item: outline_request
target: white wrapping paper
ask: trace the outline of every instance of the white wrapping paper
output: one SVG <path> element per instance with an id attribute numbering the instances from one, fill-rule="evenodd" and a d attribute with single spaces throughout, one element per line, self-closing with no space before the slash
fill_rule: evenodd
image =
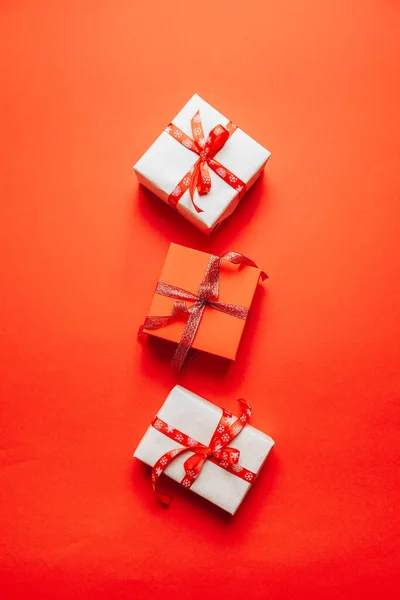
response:
<path id="1" fill-rule="evenodd" d="M 167 134 L 164 130 L 156 140 L 135 165 L 134 169 L 140 182 L 167 203 L 169 195 L 197 160 L 196 155 Z M 239 202 L 238 192 L 209 168 L 212 184 L 211 191 L 204 196 L 199 196 L 197 189 L 194 196 L 195 204 L 205 212 L 197 213 L 192 204 L 188 189 L 177 204 L 177 211 L 208 235 L 220 222 L 231 214 Z M 216 160 L 235 174 L 250 187 L 261 173 L 270 155 L 269 151 L 264 148 L 239 128 L 238 128 L 215 156 Z M 192 138 L 191 119 L 199 109 L 205 136 L 219 123 L 224 126 L 230 121 L 196 94 L 195 94 L 172 121 L 178 127 Z"/>
<path id="2" fill-rule="evenodd" d="M 158 417 L 168 424 L 204 444 L 208 445 L 222 414 L 222 410 L 218 407 L 197 395 L 180 386 L 175 386 L 158 412 Z M 199 476 L 190 489 L 231 514 L 235 514 L 242 501 L 252 485 L 207 460 Z M 247 425 L 229 445 L 240 451 L 240 464 L 256 474 L 261 469 L 274 443 L 270 437 L 250 425 Z M 135 451 L 134 456 L 143 462 L 152 467 L 162 455 L 168 451 L 182 446 L 154 428 L 150 426 Z M 174 459 L 165 470 L 165 474 L 179 483 L 185 475 L 183 464 L 190 455 L 190 450 Z"/>

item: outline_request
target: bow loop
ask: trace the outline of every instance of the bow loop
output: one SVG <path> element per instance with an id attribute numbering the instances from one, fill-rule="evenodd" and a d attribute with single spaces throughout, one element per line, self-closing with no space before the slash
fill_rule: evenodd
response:
<path id="1" fill-rule="evenodd" d="M 213 455 L 217 458 L 230 464 L 238 464 L 240 456 L 240 451 L 234 448 L 230 447 L 222 447 L 222 448 L 213 452 Z"/>
<path id="2" fill-rule="evenodd" d="M 217 125 L 209 134 L 207 139 L 206 146 L 208 160 L 212 159 L 221 149 L 225 144 L 229 138 L 230 135 L 227 129 L 221 125 Z"/>
<path id="3" fill-rule="evenodd" d="M 173 302 L 173 308 L 171 316 L 172 316 L 180 314 L 185 314 L 189 312 L 189 310 L 187 306 L 186 301 L 178 300 Z"/>
<path id="4" fill-rule="evenodd" d="M 197 474 L 201 471 L 204 463 L 207 459 L 209 455 L 205 452 L 206 448 L 198 446 L 200 447 L 195 447 L 189 448 L 195 453 L 189 457 L 184 463 L 184 468 L 186 473 L 193 471 Z"/>

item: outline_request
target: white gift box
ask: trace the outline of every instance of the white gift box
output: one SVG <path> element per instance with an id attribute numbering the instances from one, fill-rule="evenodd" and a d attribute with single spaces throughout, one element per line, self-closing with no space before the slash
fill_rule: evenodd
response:
<path id="1" fill-rule="evenodd" d="M 184 388 L 180 386 L 175 386 L 156 415 L 172 427 L 207 446 L 218 424 L 222 414 L 222 409 Z M 252 485 L 243 479 L 208 460 L 207 459 L 200 473 L 190 489 L 233 515 L 237 510 Z M 257 476 L 275 442 L 269 436 L 250 425 L 246 425 L 243 429 L 228 445 L 240 451 L 239 464 Z M 159 431 L 151 425 L 148 429 L 135 451 L 134 456 L 151 467 L 168 451 L 183 448 L 181 444 Z M 166 468 L 164 473 L 176 482 L 181 482 L 185 475 L 184 462 L 192 453 L 188 450 L 175 458 Z"/>
<path id="2" fill-rule="evenodd" d="M 182 145 L 164 130 L 161 134 L 134 166 L 139 182 L 167 203 L 170 195 L 177 185 L 193 166 L 198 158 L 196 154 Z M 211 179 L 211 191 L 201 197 L 196 190 L 194 194 L 194 203 L 205 212 L 197 212 L 192 203 L 188 188 L 176 206 L 177 211 L 206 234 L 210 234 L 218 224 L 233 212 L 240 200 L 238 192 L 209 168 Z M 271 153 L 238 127 L 214 158 L 245 183 L 248 190 L 263 170 Z M 199 110 L 205 136 L 217 125 L 227 126 L 229 120 L 196 94 L 195 94 L 171 122 L 192 138 L 191 119 Z"/>

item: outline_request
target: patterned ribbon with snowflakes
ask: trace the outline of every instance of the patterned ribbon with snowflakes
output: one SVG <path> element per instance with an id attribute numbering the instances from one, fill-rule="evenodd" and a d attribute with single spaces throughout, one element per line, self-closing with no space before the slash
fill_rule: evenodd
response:
<path id="1" fill-rule="evenodd" d="M 186 488 L 190 488 L 199 476 L 205 462 L 209 460 L 223 469 L 251 484 L 257 475 L 239 464 L 240 451 L 227 445 L 243 430 L 251 416 L 252 410 L 250 405 L 243 399 L 238 400 L 241 410 L 240 418 L 235 418 L 230 411 L 223 409 L 221 417 L 212 436 L 208 446 L 201 443 L 169 425 L 157 416 L 153 419 L 152 426 L 161 433 L 183 446 L 169 451 L 162 455 L 153 466 L 152 473 L 152 486 L 160 501 L 167 506 L 170 504 L 171 497 L 158 491 L 157 486 L 158 479 L 172 461 L 181 454 L 189 451 L 193 453 L 184 462 L 185 475 L 179 484 Z"/>
<path id="2" fill-rule="evenodd" d="M 219 302 L 219 275 L 223 259 L 235 265 L 245 265 L 257 268 L 256 264 L 252 260 L 237 252 L 228 252 L 221 256 L 211 255 L 202 281 L 197 294 L 192 293 L 179 287 L 161 282 L 157 283 L 155 293 L 174 299 L 171 315 L 161 316 L 147 316 L 144 322 L 139 329 L 139 337 L 145 329 L 154 330 L 166 326 L 178 318 L 186 317 L 187 319 L 182 335 L 172 361 L 172 366 L 179 371 L 183 366 L 193 342 L 204 312 L 207 306 L 234 317 L 246 320 L 249 308 L 242 306 Z M 268 277 L 262 270 L 259 275 L 263 280 Z M 187 302 L 192 302 L 191 306 L 187 306 Z"/>
<path id="3" fill-rule="evenodd" d="M 246 184 L 233 173 L 214 158 L 237 128 L 236 124 L 229 122 L 226 126 L 218 125 L 213 128 L 206 139 L 204 135 L 200 114 L 198 110 L 191 120 L 193 139 L 171 122 L 165 131 L 186 148 L 199 156 L 196 162 L 176 186 L 167 200 L 174 209 L 185 192 L 189 188 L 192 204 L 197 212 L 204 212 L 194 203 L 194 194 L 196 187 L 200 196 L 208 194 L 211 188 L 211 179 L 208 166 L 221 178 L 238 192 L 240 199 L 246 191 Z"/>

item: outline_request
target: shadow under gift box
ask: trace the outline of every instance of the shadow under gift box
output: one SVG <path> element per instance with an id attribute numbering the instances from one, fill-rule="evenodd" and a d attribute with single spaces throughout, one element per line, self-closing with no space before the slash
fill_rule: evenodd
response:
<path id="1" fill-rule="evenodd" d="M 221 408 L 180 386 L 175 386 L 156 415 L 171 426 L 207 446 L 217 426 L 222 413 Z M 190 489 L 194 492 L 233 515 L 237 510 L 248 492 L 252 484 L 227 471 L 210 461 L 206 461 L 198 477 Z M 246 426 L 228 445 L 240 451 L 239 464 L 257 475 L 261 469 L 274 443 L 271 437 L 250 425 Z M 135 451 L 133 456 L 152 467 L 162 455 L 171 450 L 182 448 L 181 444 L 150 426 Z M 192 453 L 188 450 L 177 457 L 165 468 L 165 474 L 179 483 L 185 475 L 183 464 Z"/>
<path id="2" fill-rule="evenodd" d="M 198 155 L 183 146 L 164 130 L 134 166 L 139 182 L 168 204 L 169 196 L 198 159 Z M 240 200 L 238 191 L 209 168 L 211 180 L 211 191 L 207 194 L 201 197 L 196 190 L 194 194 L 194 203 L 205 212 L 196 212 L 191 200 L 189 190 L 184 193 L 176 206 L 176 210 L 203 232 L 208 235 L 225 219 L 232 214 Z M 225 144 L 215 155 L 215 159 L 245 183 L 248 190 L 261 174 L 270 155 L 269 151 L 262 146 L 238 127 Z M 205 136 L 217 125 L 226 126 L 230 121 L 199 96 L 195 94 L 171 122 L 177 126 L 188 136 L 192 138 L 191 119 L 199 110 Z"/>
<path id="3" fill-rule="evenodd" d="M 191 347 L 196 350 L 200 350 L 232 360 L 235 360 L 241 337 L 245 326 L 246 320 L 222 312 L 210 306 L 206 306 Z M 176 286 L 194 294 L 197 294 L 207 268 L 211 254 L 171 243 L 167 255 L 159 280 L 160 282 Z M 250 308 L 261 274 L 261 269 L 244 265 L 235 265 L 223 259 L 220 269 L 219 284 L 219 301 L 221 302 Z M 146 334 L 173 342 L 179 343 L 185 328 L 187 318 L 178 317 L 167 325 L 158 329 L 142 329 Z M 174 299 L 155 293 L 147 316 L 163 316 L 172 315 Z"/>

